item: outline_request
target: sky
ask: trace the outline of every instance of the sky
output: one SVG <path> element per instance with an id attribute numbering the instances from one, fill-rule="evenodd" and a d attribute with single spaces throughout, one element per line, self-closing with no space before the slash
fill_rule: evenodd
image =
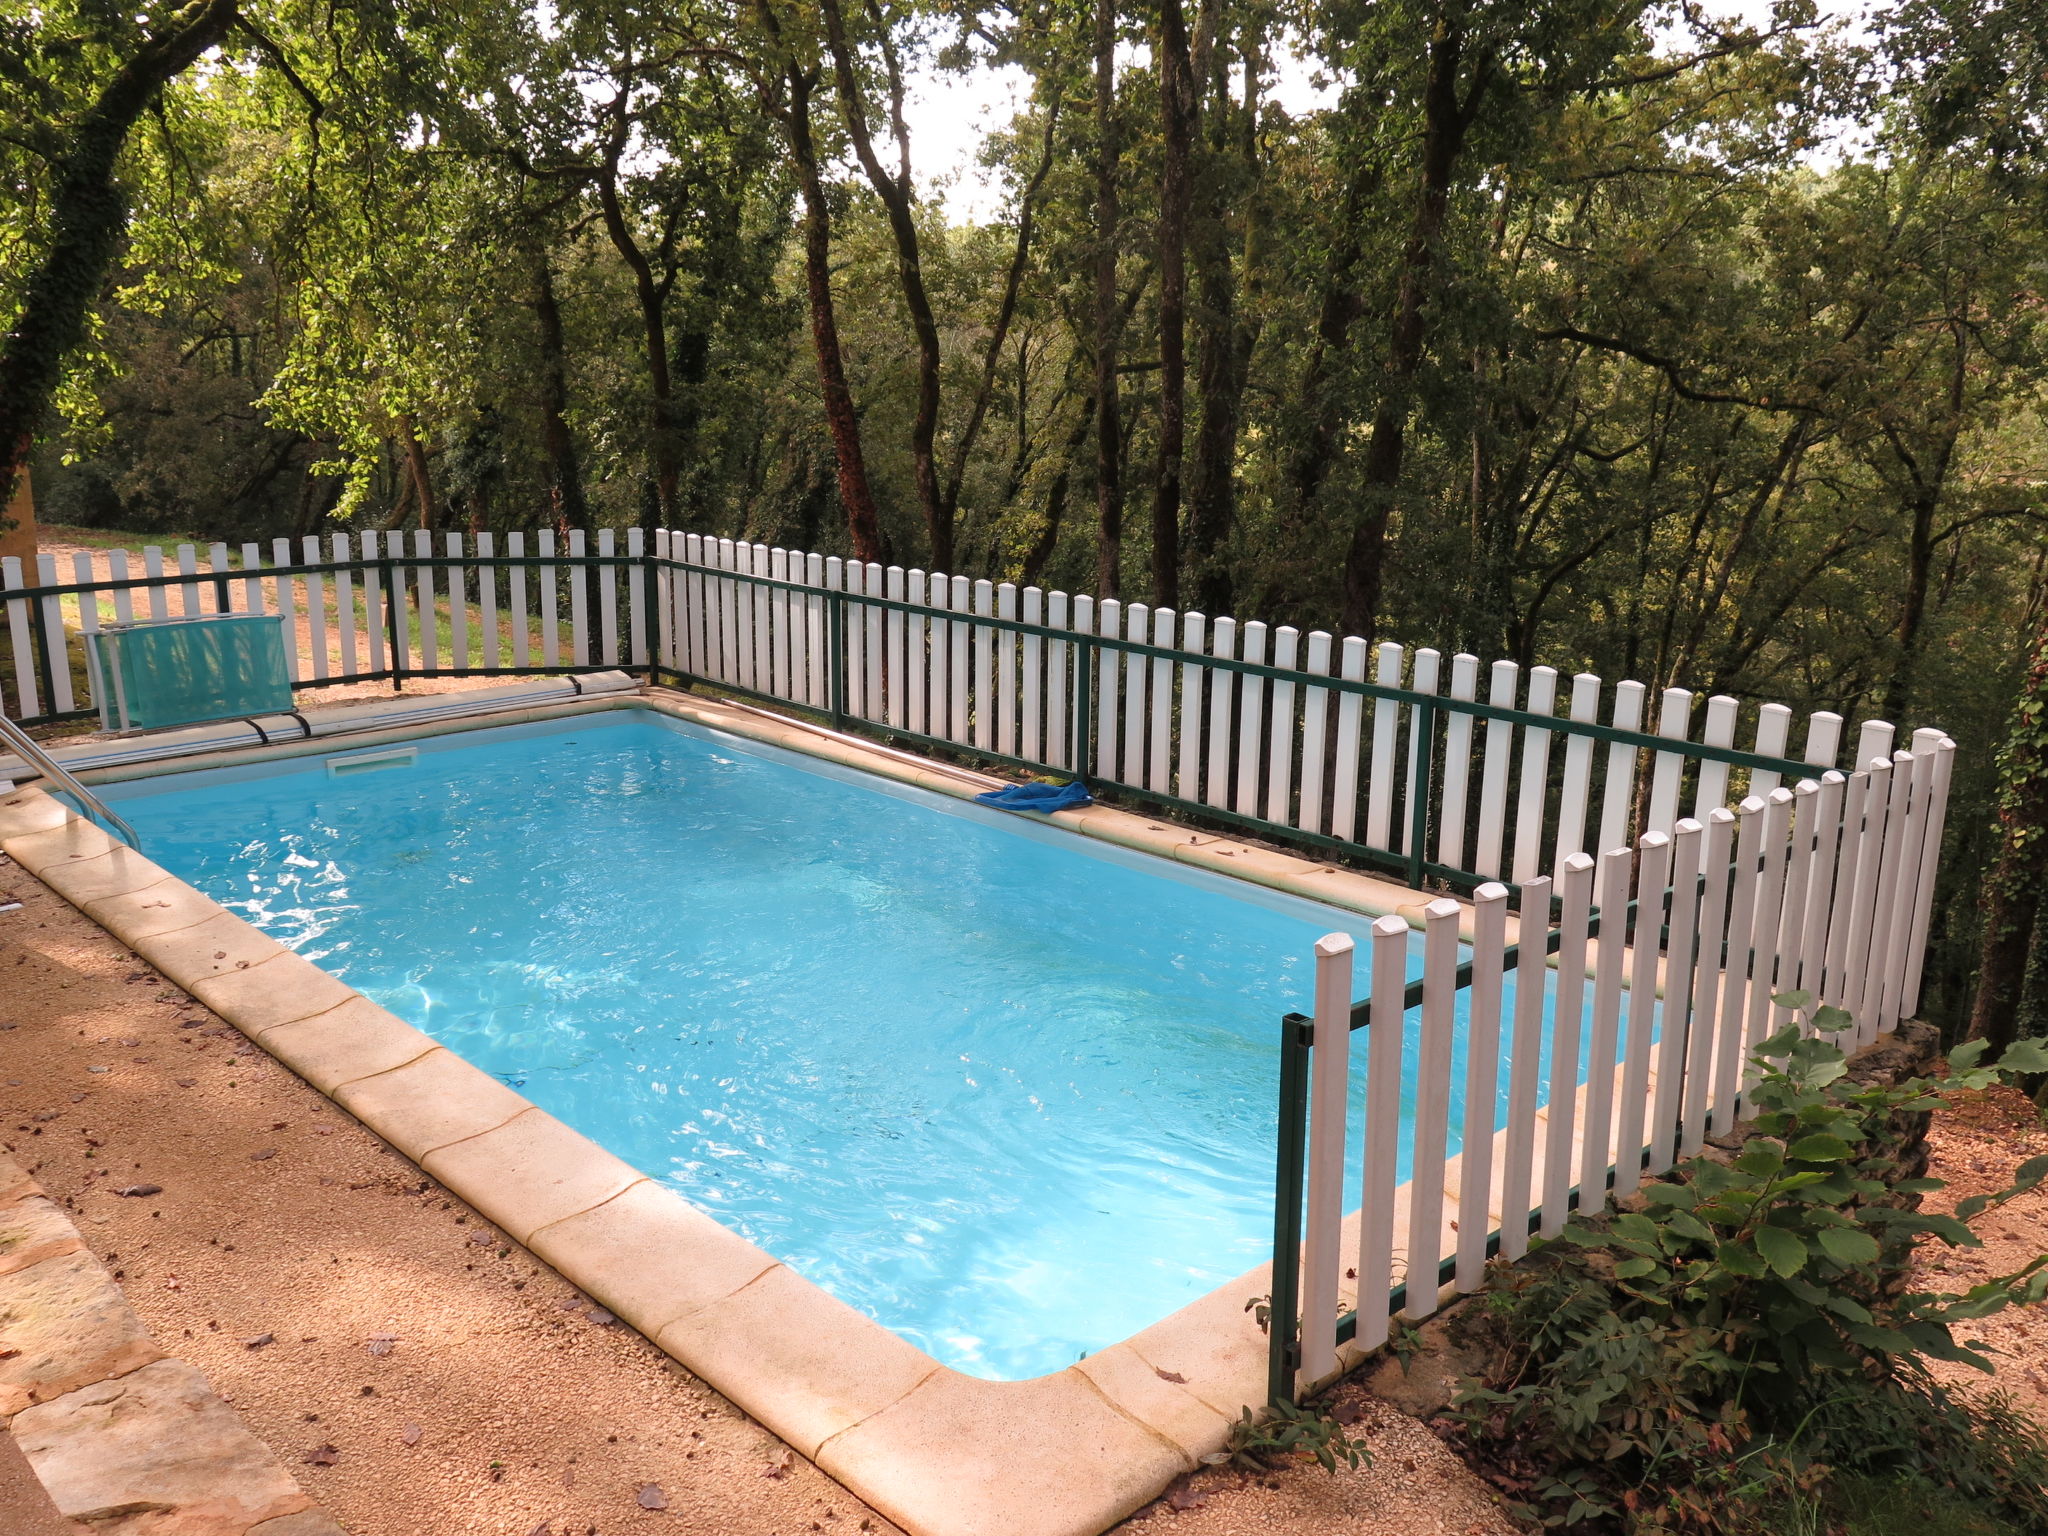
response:
<path id="1" fill-rule="evenodd" d="M 1028 99 L 1029 77 L 1021 67 L 1011 66 L 1000 69 L 983 67 L 966 76 L 923 69 L 912 73 L 906 111 L 913 156 L 913 173 L 925 197 L 941 199 L 949 218 L 957 222 L 987 222 L 1001 217 L 1007 204 L 1002 179 L 976 163 L 989 134 L 1007 124 Z M 1338 89 L 1333 85 L 1317 86 L 1315 64 L 1282 49 L 1266 94 L 1296 116 L 1334 103 Z M 1873 0 L 1819 0 L 1821 18 L 1840 23 L 1853 33 L 1866 33 Z M 1770 0 L 1707 0 L 1707 13 L 1756 26 L 1769 23 Z M 1133 50 L 1122 66 L 1149 65 L 1144 50 Z"/>

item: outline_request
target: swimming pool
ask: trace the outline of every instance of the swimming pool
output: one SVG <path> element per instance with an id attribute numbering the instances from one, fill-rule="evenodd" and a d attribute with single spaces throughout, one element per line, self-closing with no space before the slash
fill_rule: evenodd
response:
<path id="1" fill-rule="evenodd" d="M 1144 1327 L 1263 1260 L 1269 1245 L 1277 1017 L 1307 1004 L 1311 943 L 1333 929 L 1365 935 L 1367 918 L 1073 837 L 1067 832 L 636 709 L 424 740 L 410 766 L 334 779 L 319 758 L 141 780 L 110 789 L 155 860 L 941 1361 L 969 1374 L 1011 1380 L 1050 1372 Z"/>

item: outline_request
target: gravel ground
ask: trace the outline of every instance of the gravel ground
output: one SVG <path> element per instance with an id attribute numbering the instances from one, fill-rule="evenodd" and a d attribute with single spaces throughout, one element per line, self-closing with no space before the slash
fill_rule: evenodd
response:
<path id="1" fill-rule="evenodd" d="M 0 858 L 0 892 L 27 905 L 0 918 L 0 1138 L 65 1206 L 165 1346 L 197 1366 L 354 1536 L 568 1536 L 664 1530 L 722 1536 L 889 1532 L 895 1528 L 641 1338 L 590 1307 L 547 1269 L 17 867 Z M 1421 1425 L 1354 1391 L 1374 1464 L 1333 1478 L 1310 1465 L 1258 1478 L 1219 1469 L 1190 1478 L 1122 1529 L 1131 1536 L 1333 1536 L 1506 1536 L 1490 1496 Z M 151 1184 L 159 1193 L 124 1197 L 118 1190 Z"/>

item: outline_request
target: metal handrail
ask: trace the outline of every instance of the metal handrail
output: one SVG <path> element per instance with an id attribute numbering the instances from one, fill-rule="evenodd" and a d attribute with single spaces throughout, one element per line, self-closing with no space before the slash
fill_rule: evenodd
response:
<path id="1" fill-rule="evenodd" d="M 133 849 L 140 851 L 140 838 L 128 822 L 113 811 L 91 790 L 41 748 L 26 732 L 4 717 L 0 717 L 0 738 L 24 761 L 45 778 L 63 787 L 91 817 L 119 836 Z"/>

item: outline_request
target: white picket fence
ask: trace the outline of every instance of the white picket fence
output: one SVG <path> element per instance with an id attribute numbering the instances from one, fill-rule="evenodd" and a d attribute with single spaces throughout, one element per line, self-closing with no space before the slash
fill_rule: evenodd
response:
<path id="1" fill-rule="evenodd" d="M 343 682 L 403 674 L 523 672 L 649 664 L 651 608 L 642 532 L 632 528 L 621 538 L 606 529 L 587 542 L 583 532 L 491 535 L 391 530 L 272 541 L 267 562 L 259 544 L 145 547 L 138 564 L 126 550 L 74 554 L 65 573 L 54 555 L 39 555 L 32 579 L 15 556 L 0 562 L 0 603 L 11 662 L 0 682 L 0 712 L 26 721 L 86 709 L 94 702 L 84 635 L 109 622 L 189 617 L 222 612 L 279 614 L 284 620 L 287 665 L 294 682 Z M 7 596 L 54 587 L 88 588 L 55 595 Z"/>
<path id="2" fill-rule="evenodd" d="M 1426 858 L 1438 868 L 1522 884 L 1574 854 L 1621 847 L 1647 831 L 1671 833 L 1682 813 L 1699 818 L 1730 801 L 1731 764 L 1701 756 L 1701 748 L 1786 760 L 1795 717 L 1787 706 L 1766 703 L 1747 714 L 1736 699 L 1666 688 L 1647 726 L 1645 685 L 1481 659 L 1311 632 L 934 573 L 687 534 L 657 533 L 659 644 L 663 664 L 676 672 L 821 710 L 833 705 L 833 670 L 840 671 L 844 715 L 894 731 L 1061 769 L 1262 822 L 1278 830 L 1410 855 L 1415 800 L 1429 800 Z M 1808 715 L 1794 763 L 1816 772 L 1836 766 L 1844 733 L 1840 715 Z M 1446 701 L 1426 743 L 1413 701 L 1333 689 L 1332 676 Z M 1858 728 L 1855 763 L 1892 750 L 1893 726 L 1873 719 Z M 1779 768 L 1734 766 L 1748 794 L 1767 796 L 1786 776 Z M 1540 717 L 1519 722 L 1455 711 L 1457 700 Z M 1140 655 L 1094 643 L 1104 638 L 1147 644 L 1172 655 Z M 1600 741 L 1573 726 L 1609 727 L 1644 740 Z M 975 620 L 1019 621 L 1050 633 L 1020 632 Z M 1278 677 L 1231 669 L 1233 661 L 1277 670 Z M 843 594 L 836 633 L 827 594 Z M 1086 663 L 1089 719 L 1078 718 Z"/>
<path id="3" fill-rule="evenodd" d="M 1411 1321 L 1430 1316 L 1445 1295 L 1479 1289 L 1491 1243 L 1509 1260 L 1561 1229 L 1574 1203 L 1597 1209 L 1612 1192 L 1626 1195 L 1737 1122 L 1753 1048 L 1794 1016 L 1772 998 L 1802 989 L 1854 1016 L 1840 1043 L 1853 1050 L 1893 1028 L 1917 1009 L 1955 743 L 1933 730 L 1845 775 L 1833 770 L 1643 834 L 1634 847 L 1567 855 L 1558 872 L 1523 885 L 1523 912 L 1558 911 L 1555 955 L 1546 957 L 1535 920 L 1508 963 L 1506 886 L 1481 885 L 1470 909 L 1444 898 L 1426 908 L 1420 1009 L 1411 1032 L 1406 1004 L 1410 924 L 1395 916 L 1376 922 L 1370 941 L 1363 1126 L 1348 1125 L 1353 1015 L 1353 941 L 1337 933 L 1318 943 L 1311 1065 L 1299 1372 L 1302 1383 L 1319 1383 L 1337 1371 L 1339 1308 L 1349 1297 L 1360 1349 L 1385 1343 L 1395 1306 Z M 1449 1143 L 1453 1062 L 1463 1050 L 1464 1115 L 1456 1154 Z M 1461 924 L 1469 924 L 1471 966 L 1466 1020 L 1457 1022 Z M 1347 1167 L 1362 1168 L 1362 1203 L 1348 1221 L 1342 1200 Z M 1419 1051 L 1416 1103 L 1402 1105 L 1403 1055 Z M 1405 1139 L 1412 1177 L 1397 1188 L 1396 1169 Z"/>

